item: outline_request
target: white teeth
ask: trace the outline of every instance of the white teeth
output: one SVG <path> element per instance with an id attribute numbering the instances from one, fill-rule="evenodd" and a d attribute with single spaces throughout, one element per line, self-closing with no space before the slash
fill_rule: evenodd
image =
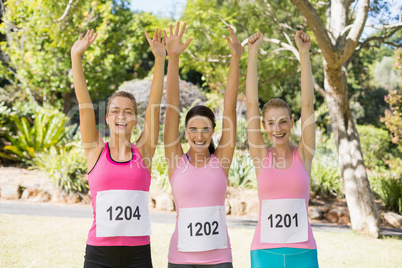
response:
<path id="1" fill-rule="evenodd" d="M 120 123 L 116 123 L 116 125 L 121 126 L 126 126 L 127 124 Z"/>
<path id="2" fill-rule="evenodd" d="M 284 137 L 286 135 L 284 134 L 280 135 L 272 135 L 275 137 Z"/>
<path id="3" fill-rule="evenodd" d="M 193 142 L 197 145 L 204 145 L 206 143 L 204 142 L 200 143 L 198 142 Z"/>

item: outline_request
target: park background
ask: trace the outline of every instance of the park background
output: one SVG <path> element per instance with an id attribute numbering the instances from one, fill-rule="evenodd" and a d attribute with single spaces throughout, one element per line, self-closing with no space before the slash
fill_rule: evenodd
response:
<path id="1" fill-rule="evenodd" d="M 288 0 L 282 1 L 265 0 L 247 1 L 218 0 L 212 1 L 131 1 L 40 0 L 24 1 L 1 1 L 0 50 L 0 162 L 6 172 L 11 167 L 42 171 L 51 185 L 51 189 L 39 189 L 22 183 L 15 177 L 14 193 L 2 186 L 0 198 L 6 199 L 10 196 L 26 200 L 62 202 L 88 202 L 88 189 L 85 160 L 79 133 L 78 109 L 72 81 L 70 48 L 80 34 L 93 27 L 100 35 L 84 55 L 83 63 L 89 90 L 95 107 L 99 131 L 107 140 L 108 132 L 104 121 L 107 98 L 118 89 L 130 90 L 139 101 L 139 112 L 144 113 L 153 71 L 153 57 L 144 35 L 144 29 L 152 34 L 156 28 L 165 29 L 178 20 L 188 24 L 184 38 L 194 38 L 186 53 L 182 54 L 180 75 L 182 115 L 193 105 L 203 103 L 220 115 L 231 53 L 223 36 L 228 35 L 228 25 L 234 27 L 239 40 L 245 44 L 248 37 L 259 30 L 263 32 L 265 39 L 259 55 L 259 96 L 261 105 L 273 97 L 283 98 L 289 103 L 296 121 L 300 116 L 300 73 L 297 50 L 292 42 L 295 31 L 302 29 L 312 36 L 311 57 L 315 87 L 315 112 L 317 124 L 317 147 L 311 178 L 311 202 L 322 204 L 317 217 L 324 221 L 349 225 L 358 233 L 381 239 L 380 225 L 401 229 L 402 195 L 402 163 L 401 78 L 402 60 L 401 21 L 402 5 L 397 1 L 309 1 Z M 240 215 L 247 214 L 247 199 L 256 194 L 256 181 L 251 159 L 247 151 L 245 84 L 247 58 L 246 45 L 240 64 L 240 91 L 238 99 L 238 122 L 237 147 L 229 177 L 230 192 L 234 197 L 227 205 L 228 210 L 236 211 Z M 153 186 L 164 200 L 171 198 L 162 145 L 155 154 L 153 170 Z M 368 240 L 363 243 L 372 245 L 372 254 L 361 254 L 357 259 L 373 255 L 378 251 L 390 253 L 389 262 L 379 266 L 369 258 L 364 261 L 375 267 L 396 267 L 398 256 L 392 249 L 402 248 L 399 238 L 387 238 L 373 244 Z M 12 244 L 25 236 L 10 238 L 10 251 L 3 251 L 0 265 L 31 266 L 20 262 L 22 257 L 9 252 L 18 251 L 21 244 Z M 329 218 L 329 205 L 347 200 L 348 209 L 334 212 Z M 20 219 L 2 215 L 2 223 L 8 223 L 12 233 Z M 82 257 L 86 234 L 78 238 L 80 249 L 78 259 Z M 297 123 L 291 140 L 296 144 L 300 134 L 300 127 Z M 340 233 L 336 238 L 360 241 L 358 235 L 344 237 Z M 134 131 L 134 138 L 141 134 L 141 123 Z M 219 124 L 214 139 L 219 139 Z M 164 205 L 166 210 L 173 210 L 172 205 Z M 324 267 L 333 267 L 330 262 L 324 262 Z M 338 256 L 345 256 L 338 248 Z M 322 241 L 333 241 L 326 236 Z M 84 225 L 84 233 L 90 228 Z"/>

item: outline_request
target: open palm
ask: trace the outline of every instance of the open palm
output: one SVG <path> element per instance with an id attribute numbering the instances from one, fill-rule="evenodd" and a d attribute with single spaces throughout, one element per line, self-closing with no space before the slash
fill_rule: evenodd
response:
<path id="1" fill-rule="evenodd" d="M 164 34 L 166 37 L 166 49 L 168 54 L 171 55 L 180 55 L 187 47 L 192 40 L 193 39 L 189 39 L 183 44 L 181 43 L 181 39 L 184 33 L 186 27 L 186 23 L 185 22 L 180 32 L 179 34 L 180 24 L 180 22 L 177 22 L 176 26 L 175 33 L 173 33 L 173 28 L 171 24 L 169 28 L 170 35 L 168 36 L 167 36 L 165 31 L 164 30 Z"/>
<path id="2" fill-rule="evenodd" d="M 80 55 L 80 57 L 95 40 L 97 37 L 97 33 L 94 34 L 94 30 L 93 29 L 88 31 L 87 32 L 84 38 L 82 40 L 82 35 L 81 33 L 78 39 L 74 44 L 71 50 L 71 54 L 74 55 Z"/>
<path id="3" fill-rule="evenodd" d="M 165 35 L 162 40 L 161 38 L 162 30 L 160 30 L 156 29 L 155 31 L 152 40 L 149 36 L 149 35 L 147 31 L 145 31 L 145 34 L 149 44 L 150 44 L 151 50 L 155 57 L 155 58 L 159 57 L 164 58 L 166 57 L 166 52 L 164 44 L 165 42 Z"/>
<path id="4" fill-rule="evenodd" d="M 231 39 L 229 37 L 225 36 L 225 37 L 228 42 L 231 52 L 232 55 L 235 56 L 241 56 L 243 48 L 240 41 L 238 40 L 236 35 L 231 27 L 229 27 L 229 28 Z"/>

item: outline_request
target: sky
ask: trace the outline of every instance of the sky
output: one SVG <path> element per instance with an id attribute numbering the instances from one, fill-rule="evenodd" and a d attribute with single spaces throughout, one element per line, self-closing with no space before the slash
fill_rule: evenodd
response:
<path id="1" fill-rule="evenodd" d="M 167 18 L 171 18 L 172 17 L 176 20 L 180 18 L 182 13 L 185 9 L 186 4 L 188 0 L 131 0 L 131 9 L 135 11 L 140 11 L 151 12 L 155 15 Z M 389 2 L 391 6 L 392 16 L 396 16 L 400 10 L 402 1 L 400 0 L 379 0 L 383 2 L 385 1 Z M 376 31 L 374 28 L 369 27 L 365 27 L 362 37 L 364 39 Z M 369 17 L 366 24 L 379 24 L 379 22 Z M 358 1 L 356 5 L 355 3 L 352 8 L 358 8 Z M 397 21 L 390 23 L 393 24 L 397 22 Z"/>
<path id="2" fill-rule="evenodd" d="M 187 0 L 131 0 L 131 9 L 135 11 L 140 11 L 151 12 L 156 15 L 169 18 L 169 17 L 173 17 L 177 20 L 181 15 L 184 10 L 187 2 Z"/>

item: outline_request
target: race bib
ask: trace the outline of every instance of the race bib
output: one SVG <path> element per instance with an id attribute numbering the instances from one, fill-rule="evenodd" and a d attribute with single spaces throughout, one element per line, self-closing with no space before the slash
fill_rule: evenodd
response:
<path id="1" fill-rule="evenodd" d="M 183 208 L 179 209 L 178 228 L 178 250 L 182 252 L 198 252 L 219 249 L 224 249 L 228 247 L 227 242 L 226 215 L 225 206 L 213 206 L 211 207 Z"/>
<path id="2" fill-rule="evenodd" d="M 305 200 L 303 199 L 274 199 L 270 200 L 263 200 L 261 215 L 261 243 L 294 243 L 303 242 L 308 240 L 308 221 Z"/>
<path id="3" fill-rule="evenodd" d="M 98 192 L 96 198 L 96 237 L 103 237 L 126 236 L 146 236 L 151 234 L 151 226 L 148 209 L 149 193 L 150 192 L 133 190 L 110 190 Z"/>

